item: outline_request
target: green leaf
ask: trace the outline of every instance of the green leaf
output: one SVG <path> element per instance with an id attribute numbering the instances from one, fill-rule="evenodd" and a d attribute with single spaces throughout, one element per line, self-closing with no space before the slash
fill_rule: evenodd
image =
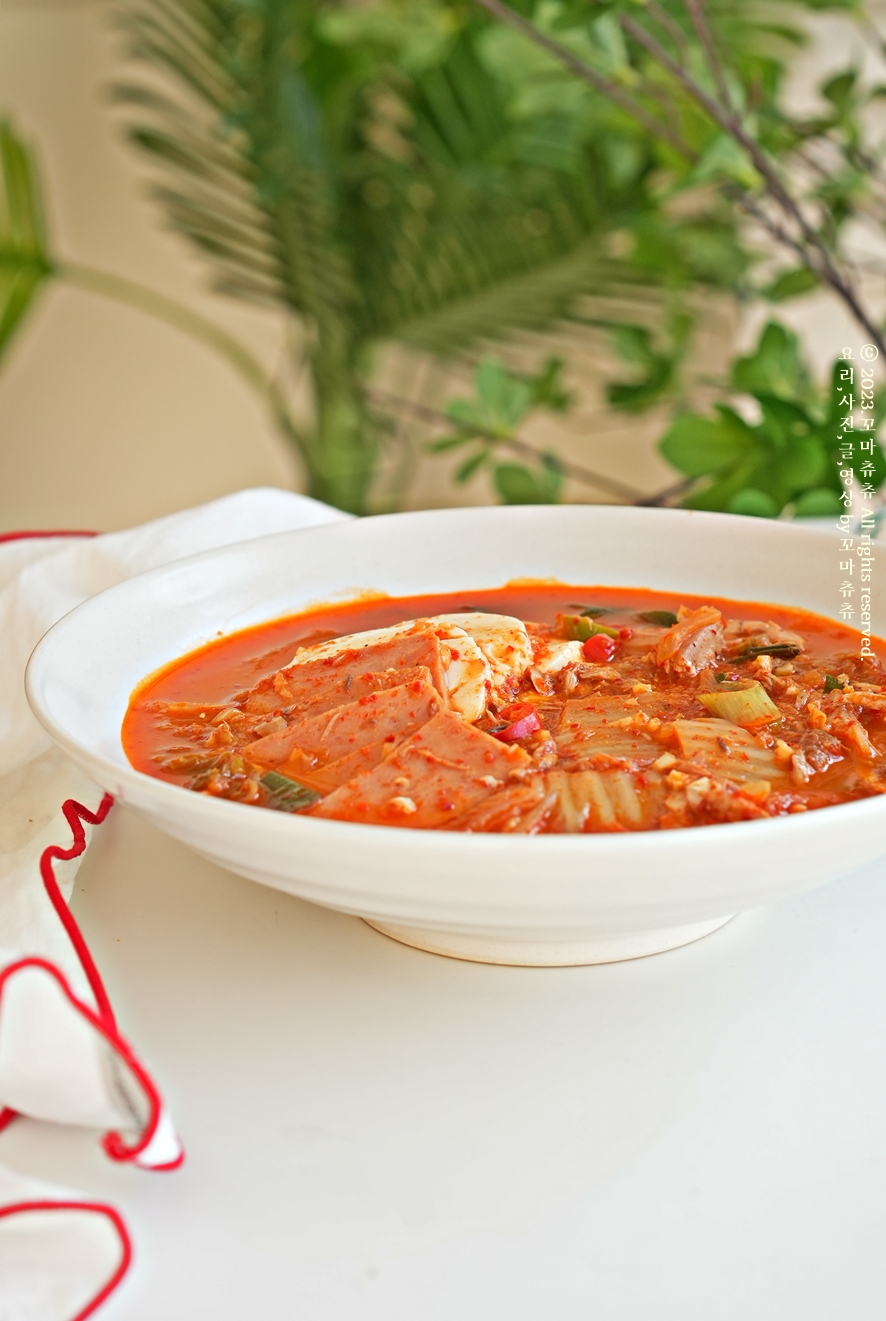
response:
<path id="1" fill-rule="evenodd" d="M 729 502 L 735 495 L 757 478 L 761 465 L 759 451 L 726 470 L 708 485 L 687 495 L 683 501 L 683 507 L 723 512 L 727 510 Z"/>
<path id="2" fill-rule="evenodd" d="M 798 399 L 790 399 L 758 391 L 756 397 L 759 403 L 764 427 L 778 438 L 779 443 L 788 442 L 792 437 L 809 435 L 815 428 L 815 423 Z"/>
<path id="3" fill-rule="evenodd" d="M 718 472 L 746 457 L 758 446 L 754 431 L 731 410 L 721 406 L 718 418 L 713 419 L 689 413 L 679 416 L 659 444 L 659 450 L 668 462 L 688 476 L 700 476 Z"/>
<path id="4" fill-rule="evenodd" d="M 432 453 L 443 453 L 468 444 L 472 440 L 472 436 L 465 434 L 457 434 L 444 437 L 432 442 L 428 446 L 428 451 Z"/>
<path id="5" fill-rule="evenodd" d="M 484 405 L 495 430 L 510 434 L 523 419 L 532 405 L 532 390 L 526 382 L 511 374 L 497 359 L 489 358 L 481 362 L 475 374 L 475 385 L 479 399 Z"/>
<path id="6" fill-rule="evenodd" d="M 728 179 L 750 190 L 758 188 L 761 182 L 761 177 L 753 165 L 747 153 L 731 135 L 724 133 L 717 136 L 705 150 L 693 172 L 693 179 L 698 183 L 714 179 Z"/>
<path id="7" fill-rule="evenodd" d="M 504 503 L 511 505 L 558 504 L 562 482 L 562 473 L 554 456 L 546 455 L 540 468 L 533 470 L 522 464 L 506 463 L 496 465 L 493 472 L 494 484 Z"/>
<path id="8" fill-rule="evenodd" d="M 544 407 L 556 412 L 565 412 L 571 407 L 575 397 L 572 393 L 566 390 L 562 383 L 562 375 L 565 365 L 563 358 L 552 356 L 547 359 L 541 369 L 535 375 L 524 378 L 532 393 L 532 406 Z"/>
<path id="9" fill-rule="evenodd" d="M 611 382 L 607 387 L 606 392 L 609 403 L 615 408 L 631 412 L 637 412 L 649 407 L 656 402 L 672 383 L 674 372 L 674 364 L 666 358 L 660 357 L 641 381 L 635 383 L 627 382 Z"/>
<path id="10" fill-rule="evenodd" d="M 821 486 L 826 477 L 828 468 L 827 454 L 817 435 L 793 439 L 786 449 L 773 458 L 769 466 L 767 487 L 775 498 L 779 499 L 782 505 L 807 489 Z"/>
<path id="11" fill-rule="evenodd" d="M 832 77 L 821 86 L 821 93 L 835 108 L 840 118 L 844 118 L 851 107 L 854 89 L 857 81 L 858 73 L 854 70 L 849 70 Z"/>
<path id="12" fill-rule="evenodd" d="M 640 371 L 637 380 L 611 382 L 607 387 L 607 398 L 612 406 L 627 411 L 640 411 L 659 401 L 667 392 L 671 391 L 677 378 L 677 371 L 686 351 L 693 320 L 686 312 L 680 311 L 671 315 L 668 320 L 666 343 L 663 347 L 658 347 L 649 328 L 645 325 L 588 318 L 587 324 L 597 325 L 608 330 L 614 349 L 622 358 L 638 367 Z"/>
<path id="13" fill-rule="evenodd" d="M 795 502 L 793 513 L 794 518 L 837 516 L 845 510 L 839 496 L 835 491 L 825 488 L 814 488 L 804 492 Z"/>
<path id="14" fill-rule="evenodd" d="M 664 627 L 671 627 L 678 622 L 678 618 L 676 614 L 670 611 L 662 610 L 651 610 L 638 613 L 637 618 L 645 622 Z"/>
<path id="15" fill-rule="evenodd" d="M 801 295 L 820 287 L 821 281 L 818 275 L 807 267 L 800 267 L 784 272 L 775 279 L 761 291 L 762 296 L 773 302 L 781 302 Z"/>
<path id="16" fill-rule="evenodd" d="M 731 498 L 727 505 L 727 511 L 731 513 L 758 517 L 771 518 L 777 516 L 779 509 L 772 497 L 760 490 L 752 488 L 744 488 Z"/>
<path id="17" fill-rule="evenodd" d="M 497 359 L 487 358 L 481 362 L 474 375 L 475 400 L 455 399 L 446 403 L 445 412 L 464 432 L 504 439 L 511 437 L 532 406 L 533 394 L 531 386 L 526 379 L 508 371 Z"/>
<path id="18" fill-rule="evenodd" d="M 472 400 L 459 398 L 448 401 L 445 406 L 445 412 L 447 417 L 468 432 L 481 432 L 487 429 L 490 420 L 485 409 L 478 406 L 476 402 Z"/>
<path id="19" fill-rule="evenodd" d="M 600 66 L 606 73 L 616 76 L 622 81 L 630 82 L 636 80 L 636 74 L 630 65 L 627 47 L 622 30 L 613 14 L 604 14 L 590 24 L 590 33 L 594 45 L 600 53 Z"/>
<path id="20" fill-rule="evenodd" d="M 617 353 L 626 361 L 642 367 L 647 368 L 656 363 L 658 357 L 652 345 L 652 334 L 648 327 L 636 324 L 623 323 L 610 325 L 610 338 Z"/>
<path id="21" fill-rule="evenodd" d="M 488 449 L 484 447 L 471 456 L 458 467 L 455 474 L 455 481 L 460 484 L 466 484 L 483 465 L 487 459 L 489 454 Z"/>
<path id="22" fill-rule="evenodd" d="M 46 246 L 39 187 L 35 166 L 29 151 L 8 120 L 0 123 L 0 358 L 4 353 L 42 286 L 53 271 L 53 265 Z"/>
<path id="23" fill-rule="evenodd" d="M 811 392 L 811 382 L 801 357 L 798 337 L 777 322 L 769 322 L 764 329 L 754 353 L 733 363 L 732 378 L 735 389 L 755 396 L 768 395 L 783 399 L 795 399 Z"/>

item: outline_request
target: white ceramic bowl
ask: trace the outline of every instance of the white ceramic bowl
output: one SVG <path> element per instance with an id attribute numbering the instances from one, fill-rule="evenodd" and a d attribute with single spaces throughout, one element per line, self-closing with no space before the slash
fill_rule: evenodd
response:
<path id="1" fill-rule="evenodd" d="M 554 579 L 573 585 L 637 586 L 807 607 L 833 617 L 839 608 L 840 548 L 835 536 L 781 523 L 691 512 L 607 507 L 534 507 L 454 510 L 374 518 L 276 535 L 204 554 L 141 575 L 94 597 L 57 623 L 37 646 L 27 671 L 27 689 L 32 708 L 49 733 L 94 780 L 165 832 L 235 872 L 328 907 L 359 915 L 390 935 L 424 949 L 476 960 L 523 964 L 576 964 L 635 957 L 678 946 L 713 931 L 735 913 L 829 880 L 886 852 L 886 795 L 784 818 L 662 832 L 534 837 L 430 832 L 366 826 L 290 816 L 196 794 L 135 771 L 125 758 L 119 731 L 131 692 L 146 674 L 215 637 L 318 603 L 373 589 L 397 595 L 493 588 L 517 578 Z M 886 627 L 885 601 L 875 579 L 874 633 Z"/>

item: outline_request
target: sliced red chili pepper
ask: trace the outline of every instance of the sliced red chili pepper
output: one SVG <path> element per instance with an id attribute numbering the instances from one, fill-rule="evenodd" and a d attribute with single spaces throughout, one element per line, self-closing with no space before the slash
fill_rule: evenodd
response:
<path id="1" fill-rule="evenodd" d="M 619 628 L 619 638 L 622 640 L 628 640 L 633 637 L 633 629 L 626 627 Z"/>
<path id="2" fill-rule="evenodd" d="M 617 641 L 604 634 L 595 634 L 584 642 L 582 646 L 582 653 L 585 659 L 594 662 L 609 661 L 615 654 L 619 645 Z"/>
<path id="3" fill-rule="evenodd" d="M 495 737 L 504 742 L 515 742 L 541 729 L 542 723 L 535 707 L 529 703 L 515 703 L 503 708 L 500 714 L 510 722 L 502 728 L 491 731 Z"/>

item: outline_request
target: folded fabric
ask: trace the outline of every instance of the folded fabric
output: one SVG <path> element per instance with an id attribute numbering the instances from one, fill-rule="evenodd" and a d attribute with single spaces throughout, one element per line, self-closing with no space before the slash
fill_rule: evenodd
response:
<path id="1" fill-rule="evenodd" d="M 70 534 L 22 535 L 0 538 L 0 1132 L 20 1114 L 38 1119 L 103 1129 L 102 1146 L 111 1158 L 155 1170 L 171 1170 L 181 1163 L 183 1151 L 152 1076 L 118 1028 L 108 993 L 68 907 L 76 871 L 92 831 L 106 816 L 112 801 L 55 747 L 28 709 L 22 680 L 28 656 L 44 632 L 61 616 L 92 595 L 135 574 L 194 553 L 262 535 L 341 519 L 347 516 L 307 498 L 278 490 L 260 489 L 240 493 L 126 531 L 97 536 Z M 74 1321 L 91 1313 L 126 1274 L 130 1252 L 125 1226 L 115 1209 L 30 1185 L 0 1167 L 0 1317 Z"/>

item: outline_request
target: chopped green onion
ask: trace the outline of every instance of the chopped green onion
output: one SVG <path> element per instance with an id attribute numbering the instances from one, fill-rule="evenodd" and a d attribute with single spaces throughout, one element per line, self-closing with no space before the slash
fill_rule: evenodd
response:
<path id="1" fill-rule="evenodd" d="M 825 674 L 824 691 L 829 692 L 835 690 L 842 690 L 846 685 L 835 676 L 830 674 Z"/>
<path id="2" fill-rule="evenodd" d="M 598 634 L 604 634 L 617 640 L 620 638 L 619 630 L 595 623 L 589 618 L 583 615 L 565 615 L 560 617 L 564 636 L 568 639 L 584 642 Z"/>
<path id="3" fill-rule="evenodd" d="M 713 715 L 744 727 L 751 727 L 774 723 L 782 718 L 781 713 L 758 681 L 743 681 L 733 682 L 723 680 L 716 692 L 698 692 L 697 699 Z"/>
<path id="4" fill-rule="evenodd" d="M 569 608 L 578 611 L 581 616 L 591 618 L 596 618 L 607 613 L 611 613 L 612 607 L 585 606 L 580 603 L 570 603 Z"/>
<path id="5" fill-rule="evenodd" d="M 727 675 L 725 673 L 721 672 L 714 675 L 715 680 L 718 684 L 722 684 L 727 679 Z"/>
<path id="6" fill-rule="evenodd" d="M 274 771 L 270 771 L 261 777 L 261 783 L 267 791 L 269 796 L 268 806 L 280 811 L 293 812 L 303 810 L 319 800 L 321 796 L 308 786 Z"/>
<path id="7" fill-rule="evenodd" d="M 671 627 L 678 622 L 678 618 L 676 614 L 670 611 L 662 610 L 652 610 L 639 613 L 636 618 L 648 623 L 664 627 Z"/>
<path id="8" fill-rule="evenodd" d="M 783 643 L 765 645 L 757 647 L 750 647 L 742 651 L 735 659 L 740 661 L 764 655 L 768 655 L 787 659 L 791 659 L 800 654 L 801 648 L 795 644 Z"/>

